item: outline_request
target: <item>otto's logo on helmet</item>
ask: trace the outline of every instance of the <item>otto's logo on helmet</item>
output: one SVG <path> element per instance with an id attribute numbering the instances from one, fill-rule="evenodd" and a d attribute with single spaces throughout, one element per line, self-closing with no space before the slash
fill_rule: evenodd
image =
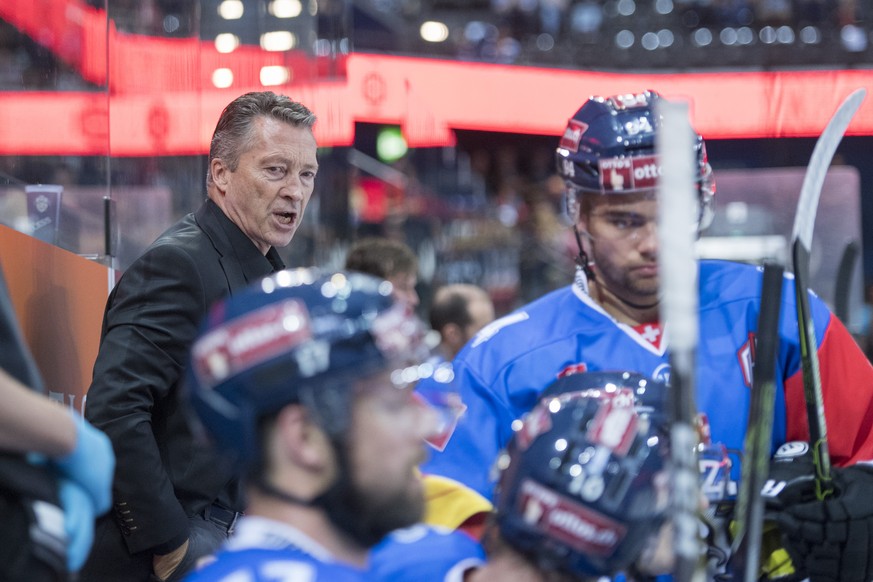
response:
<path id="1" fill-rule="evenodd" d="M 293 299 L 258 309 L 206 334 L 194 344 L 192 353 L 195 372 L 204 387 L 213 387 L 226 379 L 294 348 L 311 339 L 312 335 L 308 312 L 301 301 Z"/>
<path id="2" fill-rule="evenodd" d="M 578 551 L 598 556 L 607 556 L 613 553 L 616 546 L 625 535 L 626 529 L 623 525 L 605 516 L 587 509 L 581 504 L 561 495 L 531 480 L 522 483 L 519 498 L 519 513 L 527 523 L 542 530 Z"/>
<path id="3" fill-rule="evenodd" d="M 570 119 L 558 146 L 572 152 L 578 152 L 579 144 L 582 136 L 589 126 L 582 122 L 576 120 Z"/>
<path id="4" fill-rule="evenodd" d="M 657 156 L 651 156 L 605 158 L 598 161 L 601 188 L 602 192 L 636 191 L 655 188 L 662 171 L 659 161 Z"/>

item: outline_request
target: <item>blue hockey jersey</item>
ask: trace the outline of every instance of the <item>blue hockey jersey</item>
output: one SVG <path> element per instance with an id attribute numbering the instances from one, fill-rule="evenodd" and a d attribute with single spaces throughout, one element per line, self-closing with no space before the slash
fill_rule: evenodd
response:
<path id="1" fill-rule="evenodd" d="M 561 375 L 580 371 L 629 370 L 669 381 L 670 368 L 668 358 L 669 329 L 655 323 L 634 328 L 616 321 L 575 284 L 553 292 L 483 328 L 454 359 L 456 388 L 467 409 L 442 452 L 434 452 L 422 470 L 457 480 L 490 498 L 493 485 L 489 468 L 512 434 L 511 423 L 532 408 L 542 390 Z M 723 261 L 701 261 L 699 276 L 700 340 L 697 355 L 697 406 L 708 415 L 713 439 L 736 451 L 742 450 L 749 406 L 762 276 L 762 268 Z M 873 457 L 873 368 L 843 325 L 813 293 L 809 299 L 817 337 L 830 449 L 835 466 Z M 787 274 L 783 290 L 777 370 L 778 381 L 773 440 L 774 448 L 789 440 L 809 440 L 803 393 L 801 359 L 795 309 L 793 277 Z M 733 479 L 740 477 L 739 463 L 734 463 Z"/>
<path id="2" fill-rule="evenodd" d="M 260 517 L 243 517 L 239 522 L 235 533 L 216 555 L 214 561 L 186 577 L 185 582 L 357 582 L 369 580 L 364 569 L 334 560 L 324 549 L 297 530 L 286 525 Z"/>
<path id="3" fill-rule="evenodd" d="M 486 558 L 481 545 L 463 532 L 420 524 L 393 532 L 374 549 L 371 555 L 369 577 L 372 582 L 463 582 L 464 572 L 482 564 Z"/>

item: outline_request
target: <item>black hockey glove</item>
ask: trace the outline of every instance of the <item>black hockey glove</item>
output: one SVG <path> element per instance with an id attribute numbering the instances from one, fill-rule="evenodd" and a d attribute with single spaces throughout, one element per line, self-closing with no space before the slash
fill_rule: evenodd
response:
<path id="1" fill-rule="evenodd" d="M 873 578 L 873 465 L 865 464 L 832 469 L 835 492 L 822 502 L 815 498 L 814 470 L 808 453 L 792 459 L 780 459 L 778 454 L 771 466 L 771 478 L 763 492 L 767 500 L 768 518 L 776 521 L 782 533 L 782 541 L 789 553 L 798 573 L 807 575 L 811 582 L 870 582 Z"/>

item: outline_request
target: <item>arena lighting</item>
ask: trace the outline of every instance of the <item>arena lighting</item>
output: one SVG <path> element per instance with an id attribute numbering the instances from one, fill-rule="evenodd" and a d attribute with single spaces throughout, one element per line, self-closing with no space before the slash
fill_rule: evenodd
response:
<path id="1" fill-rule="evenodd" d="M 378 131 L 376 143 L 376 150 L 378 159 L 384 163 L 392 163 L 402 158 L 407 153 L 408 149 L 407 143 L 398 126 L 387 126 L 382 128 Z"/>
<path id="2" fill-rule="evenodd" d="M 215 48 L 219 53 L 226 54 L 231 53 L 240 46 L 240 40 L 237 35 L 230 33 L 221 33 L 215 37 Z"/>
<path id="3" fill-rule="evenodd" d="M 713 42 L 713 37 L 712 33 L 709 29 L 705 28 L 700 28 L 695 30 L 692 36 L 692 39 L 695 45 L 701 47 L 709 46 Z"/>
<path id="4" fill-rule="evenodd" d="M 292 50 L 297 44 L 297 39 L 295 35 L 289 31 L 273 31 L 262 34 L 260 38 L 260 46 L 265 50 L 274 52 Z"/>
<path id="5" fill-rule="evenodd" d="M 764 26 L 759 32 L 759 37 L 762 42 L 766 44 L 772 44 L 776 42 L 777 38 L 776 34 L 776 30 L 771 26 Z"/>
<path id="6" fill-rule="evenodd" d="M 263 86 L 273 86 L 282 85 L 290 82 L 292 76 L 291 71 L 288 67 L 282 66 L 266 66 L 261 68 L 259 77 L 260 81 Z"/>
<path id="7" fill-rule="evenodd" d="M 867 38 L 863 29 L 853 24 L 845 24 L 840 31 L 840 36 L 842 44 L 845 50 L 852 52 L 863 52 L 867 47 Z"/>
<path id="8" fill-rule="evenodd" d="M 435 21 L 426 21 L 421 24 L 419 32 L 421 37 L 425 41 L 435 43 L 443 42 L 449 38 L 449 30 L 447 25 L 441 22 Z"/>
<path id="9" fill-rule="evenodd" d="M 806 44 L 820 44 L 821 40 L 821 34 L 819 30 L 814 26 L 809 25 L 802 28 L 799 34 L 801 41 Z"/>
<path id="10" fill-rule="evenodd" d="M 673 10 L 674 6 L 672 0 L 656 0 L 655 5 L 655 9 L 657 13 L 661 15 L 665 15 L 670 14 Z"/>
<path id="11" fill-rule="evenodd" d="M 298 16 L 302 13 L 303 7 L 300 0 L 272 0 L 268 6 L 268 12 L 273 16 L 277 18 L 293 18 Z"/>
<path id="12" fill-rule="evenodd" d="M 240 0 L 223 0 L 218 6 L 217 10 L 219 15 L 226 20 L 236 20 L 241 18 L 244 13 L 244 3 Z"/>
<path id="13" fill-rule="evenodd" d="M 618 12 L 621 16 L 630 16 L 634 14 L 636 10 L 636 5 L 634 0 L 618 0 L 617 8 Z"/>
<path id="14" fill-rule="evenodd" d="M 795 35 L 793 30 L 790 26 L 784 25 L 779 27 L 776 31 L 776 38 L 778 43 L 785 44 L 793 44 L 795 39 Z"/>
<path id="15" fill-rule="evenodd" d="M 227 68 L 218 68 L 213 71 L 212 78 L 212 82 L 215 87 L 220 89 L 229 88 L 233 83 L 233 72 Z"/>
<path id="16" fill-rule="evenodd" d="M 635 37 L 632 31 L 626 29 L 618 32 L 615 37 L 615 43 L 619 48 L 624 49 L 629 49 L 634 45 L 635 41 Z"/>

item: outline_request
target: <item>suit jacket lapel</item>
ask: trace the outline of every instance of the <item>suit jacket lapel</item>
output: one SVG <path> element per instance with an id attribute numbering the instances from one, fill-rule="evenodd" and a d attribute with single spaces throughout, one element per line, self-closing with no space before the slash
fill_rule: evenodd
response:
<path id="1" fill-rule="evenodd" d="M 214 247 L 220 255 L 220 263 L 226 276 L 230 292 L 273 272 L 274 268 L 270 261 L 257 248 L 254 244 L 221 210 L 214 202 L 208 200 L 196 213 L 197 222 L 212 242 Z M 276 253 L 272 248 L 270 253 Z"/>

